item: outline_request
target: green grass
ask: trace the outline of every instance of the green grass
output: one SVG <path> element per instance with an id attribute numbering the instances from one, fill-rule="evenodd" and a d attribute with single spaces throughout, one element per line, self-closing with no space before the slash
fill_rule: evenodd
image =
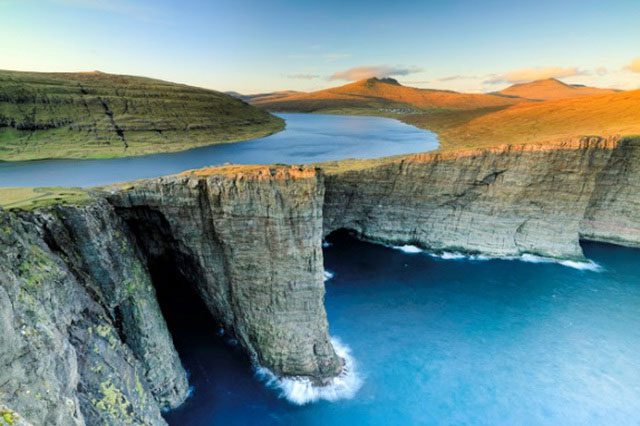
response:
<path id="1" fill-rule="evenodd" d="M 9 188 L 0 188 L 0 207 L 9 210 L 32 210 L 38 208 L 61 204 L 62 205 L 81 205 L 91 200 L 88 192 L 81 189 L 75 188 L 45 187 L 40 188 L 24 187 L 13 187 Z"/>
<path id="2" fill-rule="evenodd" d="M 206 145 L 232 142 L 264 136 L 284 129 L 283 120 L 225 94 L 214 91 L 145 78 L 97 73 L 37 73 L 0 71 L 0 160 L 11 161 L 52 158 L 105 158 L 131 156 L 162 152 L 173 152 Z"/>

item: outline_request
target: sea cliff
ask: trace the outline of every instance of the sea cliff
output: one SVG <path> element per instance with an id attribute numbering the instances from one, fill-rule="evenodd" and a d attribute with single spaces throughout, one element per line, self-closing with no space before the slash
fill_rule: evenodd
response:
<path id="1" fill-rule="evenodd" d="M 95 191 L 78 205 L 41 207 L 31 211 L 0 211 L 0 386 L 0 413 L 31 424 L 164 424 L 160 410 L 178 406 L 188 395 L 187 380 L 155 296 L 154 279 L 158 264 L 170 265 L 196 289 L 211 313 L 212 331 L 222 326 L 255 362 L 279 378 L 302 381 L 316 387 L 330 386 L 334 377 L 344 373 L 344 362 L 331 344 L 324 306 L 322 238 L 337 229 L 352 229 L 362 238 L 392 245 L 412 244 L 434 251 L 453 251 L 500 256 L 537 255 L 559 259 L 584 260 L 579 242 L 582 238 L 628 245 L 640 245 L 640 139 L 587 137 L 541 145 L 505 146 L 488 149 L 416 155 L 393 159 L 308 166 L 230 166 L 202 170 Z"/>

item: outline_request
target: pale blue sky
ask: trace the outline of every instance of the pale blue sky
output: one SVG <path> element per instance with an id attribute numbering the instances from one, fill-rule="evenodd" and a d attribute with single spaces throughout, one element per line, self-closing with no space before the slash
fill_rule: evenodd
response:
<path id="1" fill-rule="evenodd" d="M 630 65 L 640 54 L 640 1 L 545 0 L 529 1 L 472 0 L 396 1 L 297 1 L 189 0 L 0 0 L 0 68 L 42 71 L 82 71 L 91 70 L 148 76 L 221 90 L 235 90 L 246 93 L 285 89 L 312 90 L 346 83 L 349 79 L 375 74 L 390 74 L 405 84 L 470 91 L 497 90 L 511 82 L 537 77 L 558 76 L 569 82 L 628 88 L 640 88 L 640 72 L 632 72 Z"/>

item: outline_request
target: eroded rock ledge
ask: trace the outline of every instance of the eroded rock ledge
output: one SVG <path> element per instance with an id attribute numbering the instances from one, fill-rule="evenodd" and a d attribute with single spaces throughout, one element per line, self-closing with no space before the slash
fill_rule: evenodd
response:
<path id="1" fill-rule="evenodd" d="M 544 146 L 510 147 L 443 154 L 424 154 L 393 160 L 312 167 L 222 167 L 147 181 L 95 195 L 88 204 L 76 207 L 57 206 L 29 212 L 0 212 L 0 412 L 32 424 L 164 424 L 159 410 L 178 406 L 187 396 L 187 380 L 155 297 L 153 269 L 156 262 L 169 262 L 196 288 L 212 313 L 212 328 L 221 322 L 256 362 L 283 377 L 304 377 L 319 385 L 341 372 L 342 362 L 331 346 L 324 307 L 322 236 L 341 228 L 353 229 L 364 238 L 392 244 L 416 244 L 432 250 L 479 252 L 503 257 L 528 253 L 560 258 L 582 259 L 579 238 L 633 245 L 640 245 L 640 140 L 636 139 L 584 138 Z"/>

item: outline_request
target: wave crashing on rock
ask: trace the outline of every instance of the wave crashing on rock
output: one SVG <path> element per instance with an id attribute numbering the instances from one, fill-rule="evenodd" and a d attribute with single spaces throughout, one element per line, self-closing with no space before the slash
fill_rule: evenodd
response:
<path id="1" fill-rule="evenodd" d="M 342 373 L 338 376 L 331 379 L 327 385 L 321 386 L 314 385 L 310 379 L 302 377 L 300 378 L 284 378 L 278 377 L 268 369 L 264 367 L 256 367 L 256 374 L 259 379 L 265 381 L 267 386 L 278 391 L 281 397 L 296 405 L 303 405 L 321 400 L 334 401 L 353 398 L 361 386 L 363 382 L 356 369 L 356 364 L 349 347 L 341 342 L 338 338 L 332 337 L 331 342 L 337 355 L 343 359 L 345 364 Z"/>

